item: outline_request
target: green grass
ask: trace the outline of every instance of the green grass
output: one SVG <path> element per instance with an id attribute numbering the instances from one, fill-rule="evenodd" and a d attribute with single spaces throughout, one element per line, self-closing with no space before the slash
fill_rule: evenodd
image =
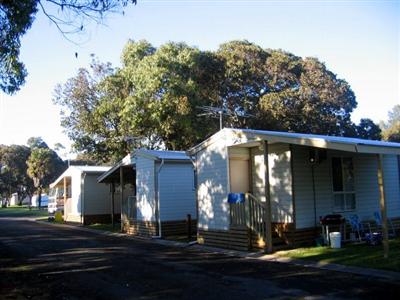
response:
<path id="1" fill-rule="evenodd" d="M 47 208 L 43 208 L 39 210 L 38 208 L 32 208 L 31 210 L 26 206 L 11 206 L 4 208 L 0 208 L 0 217 L 44 217 L 48 216 L 48 213 Z"/>
<path id="2" fill-rule="evenodd" d="M 376 246 L 372 246 L 364 244 L 348 244 L 339 249 L 332 249 L 328 247 L 318 247 L 302 248 L 285 251 L 276 252 L 277 255 L 287 257 L 322 263 L 333 263 L 352 266 L 387 270 L 400 272 L 400 237 L 389 241 L 390 250 L 388 259 L 383 259 L 383 245 Z"/>
<path id="3" fill-rule="evenodd" d="M 118 223 L 116 223 L 113 229 L 112 224 L 104 224 L 97 223 L 89 225 L 86 227 L 98 230 L 113 232 L 120 232 L 121 230 L 121 225 Z"/>

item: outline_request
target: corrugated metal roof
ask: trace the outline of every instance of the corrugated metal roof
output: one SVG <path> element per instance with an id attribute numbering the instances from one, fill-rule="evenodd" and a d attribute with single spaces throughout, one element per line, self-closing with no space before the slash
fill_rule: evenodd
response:
<path id="1" fill-rule="evenodd" d="M 193 155 L 203 149 L 208 147 L 209 145 L 222 139 L 226 139 L 227 146 L 240 145 L 251 145 L 251 143 L 258 142 L 264 140 L 270 143 L 282 143 L 302 145 L 312 147 L 362 153 L 387 154 L 395 154 L 400 155 L 400 143 L 387 142 L 381 141 L 356 138 L 332 136 L 300 133 L 294 133 L 274 131 L 230 128 L 224 128 L 206 140 L 188 150 L 189 155 Z"/>
<path id="2" fill-rule="evenodd" d="M 110 176 L 114 173 L 120 168 L 124 166 L 132 165 L 133 168 L 135 168 L 134 157 L 139 155 L 141 155 L 150 159 L 156 160 L 177 161 L 190 161 L 190 157 L 183 151 L 178 151 L 158 150 L 138 149 L 133 153 L 126 156 L 119 162 L 107 171 L 98 177 L 98 182 L 105 182 L 109 176 Z"/>
<path id="3" fill-rule="evenodd" d="M 83 172 L 103 172 L 107 171 L 112 167 L 108 166 L 69 166 L 78 169 Z"/>
<path id="4" fill-rule="evenodd" d="M 57 185 L 63 178 L 67 176 L 71 176 L 71 171 L 72 169 L 76 169 L 83 173 L 102 173 L 107 171 L 112 167 L 106 166 L 83 166 L 71 165 L 73 166 L 69 166 L 67 170 L 62 173 L 54 182 L 50 184 L 50 188 L 51 188 Z"/>
<path id="5" fill-rule="evenodd" d="M 237 132 L 242 132 L 259 134 L 284 137 L 306 139 L 318 139 L 330 142 L 342 143 L 351 144 L 366 145 L 384 147 L 391 147 L 400 148 L 400 143 L 389 142 L 374 140 L 370 140 L 357 138 L 343 137 L 322 135 L 312 134 L 298 133 L 294 133 L 274 131 L 259 130 L 247 129 L 240 129 L 230 128 L 230 130 Z"/>
<path id="6" fill-rule="evenodd" d="M 146 154 L 158 159 L 173 160 L 190 160 L 190 159 L 189 155 L 188 157 L 185 151 L 178 151 L 158 150 L 154 150 L 141 149 L 137 150 L 138 155 L 139 154 L 141 153 Z"/>

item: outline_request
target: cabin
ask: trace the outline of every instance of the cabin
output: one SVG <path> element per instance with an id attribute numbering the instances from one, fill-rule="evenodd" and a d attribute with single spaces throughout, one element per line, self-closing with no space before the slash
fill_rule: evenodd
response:
<path id="1" fill-rule="evenodd" d="M 157 237 L 162 237 L 186 234 L 190 232 L 196 232 L 196 209 L 194 175 L 194 170 L 191 158 L 182 151 L 166 151 L 139 149 L 128 155 L 118 163 L 98 178 L 98 182 L 110 186 L 111 195 L 109 201 L 112 205 L 118 199 L 121 204 L 121 230 L 130 234 Z"/>
<path id="2" fill-rule="evenodd" d="M 398 227 L 400 223 L 400 185 L 399 168 L 400 144 L 351 138 L 245 129 L 233 129 L 225 128 L 186 152 L 195 159 L 197 189 L 198 241 L 208 245 L 241 250 L 263 249 L 269 252 L 286 245 L 293 247 L 313 243 L 321 232 L 320 219 L 327 215 L 340 214 L 345 218 L 355 214 L 362 220 L 371 220 L 375 211 L 382 211 L 382 201 L 381 190 L 384 197 L 385 211 Z"/>
<path id="3" fill-rule="evenodd" d="M 63 202 L 63 215 L 64 221 L 80 223 L 86 225 L 96 223 L 109 223 L 111 220 L 111 207 L 109 201 L 109 196 L 110 192 L 108 187 L 97 182 L 97 177 L 110 169 L 110 167 L 98 166 L 70 166 L 67 170 L 56 179 L 50 186 L 51 189 L 56 190 L 55 194 L 57 198 Z M 115 210 L 119 216 L 120 206 L 116 204 Z"/>

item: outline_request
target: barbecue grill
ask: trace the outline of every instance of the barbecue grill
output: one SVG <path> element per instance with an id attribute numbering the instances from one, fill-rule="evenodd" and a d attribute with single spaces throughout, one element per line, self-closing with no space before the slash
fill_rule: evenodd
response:
<path id="1" fill-rule="evenodd" d="M 329 214 L 323 217 L 320 217 L 320 222 L 322 230 L 322 235 L 326 244 L 328 245 L 330 244 L 329 235 L 330 232 L 329 227 L 335 227 L 339 226 L 339 229 L 341 233 L 342 231 L 342 225 L 345 224 L 345 219 L 342 215 L 338 214 Z M 341 236 L 344 237 L 344 235 Z"/>

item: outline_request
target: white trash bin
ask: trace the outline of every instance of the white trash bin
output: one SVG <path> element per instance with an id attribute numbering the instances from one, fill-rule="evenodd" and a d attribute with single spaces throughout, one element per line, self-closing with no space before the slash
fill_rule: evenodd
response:
<path id="1" fill-rule="evenodd" d="M 341 233 L 339 232 L 330 232 L 329 235 L 330 240 L 330 244 L 331 248 L 341 248 Z"/>

